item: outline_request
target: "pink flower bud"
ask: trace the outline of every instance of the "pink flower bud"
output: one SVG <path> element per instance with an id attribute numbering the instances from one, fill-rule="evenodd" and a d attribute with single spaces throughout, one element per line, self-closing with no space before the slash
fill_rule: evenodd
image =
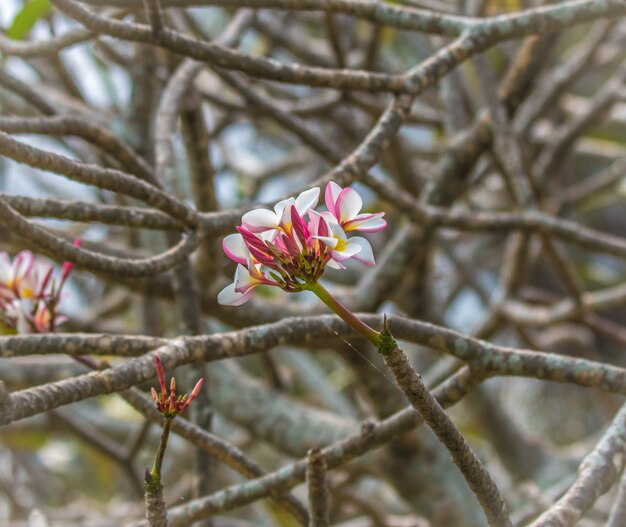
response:
<path id="1" fill-rule="evenodd" d="M 161 393 L 167 393 L 165 374 L 164 368 L 158 356 L 159 355 L 154 355 L 155 368 L 161 391 Z"/>

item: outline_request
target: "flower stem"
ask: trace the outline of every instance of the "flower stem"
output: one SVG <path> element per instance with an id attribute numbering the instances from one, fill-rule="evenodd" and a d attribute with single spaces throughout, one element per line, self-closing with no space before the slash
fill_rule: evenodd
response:
<path id="1" fill-rule="evenodd" d="M 365 323 L 357 317 L 343 304 L 338 300 L 318 282 L 307 284 L 307 289 L 315 294 L 335 313 L 356 331 L 373 344 L 378 349 L 381 343 L 381 334 Z"/>
<path id="2" fill-rule="evenodd" d="M 151 471 L 151 476 L 160 482 L 162 462 L 163 462 L 164 456 L 168 441 L 171 425 L 172 417 L 165 417 L 159 445 L 153 467 Z"/>

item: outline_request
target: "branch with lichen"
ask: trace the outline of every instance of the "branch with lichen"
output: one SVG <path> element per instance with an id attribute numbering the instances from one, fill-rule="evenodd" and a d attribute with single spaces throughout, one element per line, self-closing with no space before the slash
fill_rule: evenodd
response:
<path id="1" fill-rule="evenodd" d="M 325 289 L 318 283 L 309 286 L 309 290 L 313 292 L 331 309 L 347 323 L 378 349 L 398 386 L 402 391 L 413 408 L 418 411 L 424 420 L 446 447 L 483 509 L 490 526 L 495 527 L 512 526 L 504 500 L 491 476 L 441 406 L 426 387 L 420 377 L 415 371 L 391 334 L 385 318 L 383 325 L 383 330 L 378 332 L 363 322 L 340 303 Z"/>
<path id="2" fill-rule="evenodd" d="M 386 326 L 381 333 L 379 350 L 396 383 L 405 395 L 411 406 L 417 410 L 442 443 L 446 446 L 454 462 L 458 467 L 469 486 L 476 496 L 484 511 L 490 526 L 495 527 L 512 526 L 505 502 L 497 486 L 487 470 L 443 409 L 424 384 L 419 374 L 415 371 Z"/>
<path id="3" fill-rule="evenodd" d="M 310 511 L 309 527 L 329 527 L 329 493 L 328 484 L 327 465 L 322 452 L 318 449 L 312 449 L 308 452 L 307 459 L 306 479 L 308 491 Z"/>

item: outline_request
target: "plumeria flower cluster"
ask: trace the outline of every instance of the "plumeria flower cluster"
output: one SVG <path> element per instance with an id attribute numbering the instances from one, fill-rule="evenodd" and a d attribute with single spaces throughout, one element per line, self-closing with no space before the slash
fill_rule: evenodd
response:
<path id="1" fill-rule="evenodd" d="M 44 263 L 36 258 L 31 251 L 21 251 L 12 260 L 6 252 L 0 252 L 0 332 L 23 334 L 53 332 L 66 318 L 58 314 L 58 308 L 61 298 L 62 289 L 73 269 L 73 264 L 67 261 L 63 264 L 60 278 L 57 283 L 55 276 L 55 267 Z"/>
<path id="2" fill-rule="evenodd" d="M 176 395 L 176 381 L 174 377 L 171 378 L 168 391 L 164 368 L 157 354 L 154 359 L 157 376 L 161 392 L 159 393 L 153 388 L 151 388 L 151 393 L 158 410 L 164 417 L 173 418 L 188 408 L 193 400 L 197 397 L 203 384 L 202 378 L 197 382 L 190 395 L 184 394 Z"/>
<path id="3" fill-rule="evenodd" d="M 257 209 L 244 214 L 241 225 L 237 227 L 238 234 L 229 235 L 223 241 L 223 250 L 228 257 L 238 264 L 233 282 L 219 293 L 218 302 L 225 305 L 240 305 L 249 299 L 255 287 L 262 285 L 275 286 L 289 292 L 301 291 L 316 283 L 327 266 L 337 269 L 345 269 L 344 263 L 352 258 L 369 266 L 375 263 L 371 244 L 364 237 L 347 235 L 355 231 L 369 233 L 379 231 L 385 228 L 384 212 L 367 214 L 361 212 L 363 204 L 360 195 L 352 188 L 343 188 L 331 181 L 325 189 L 325 203 L 327 210 L 322 212 L 315 211 L 321 193 L 318 187 L 303 192 L 296 198 L 290 198 L 277 203 L 273 210 Z"/>

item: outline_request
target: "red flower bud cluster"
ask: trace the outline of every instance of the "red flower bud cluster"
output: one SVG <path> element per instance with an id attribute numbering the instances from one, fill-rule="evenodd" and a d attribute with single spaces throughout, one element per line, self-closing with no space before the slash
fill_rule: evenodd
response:
<path id="1" fill-rule="evenodd" d="M 189 407 L 191 403 L 198 395 L 203 383 L 202 377 L 196 384 L 190 395 L 184 394 L 176 395 L 176 382 L 174 377 L 170 378 L 169 391 L 166 383 L 165 370 L 159 358 L 156 354 L 154 358 L 155 363 L 155 367 L 161 391 L 159 394 L 154 388 L 151 388 L 151 394 L 156 403 L 156 407 L 161 414 L 166 417 L 172 418 L 174 417 Z"/>

